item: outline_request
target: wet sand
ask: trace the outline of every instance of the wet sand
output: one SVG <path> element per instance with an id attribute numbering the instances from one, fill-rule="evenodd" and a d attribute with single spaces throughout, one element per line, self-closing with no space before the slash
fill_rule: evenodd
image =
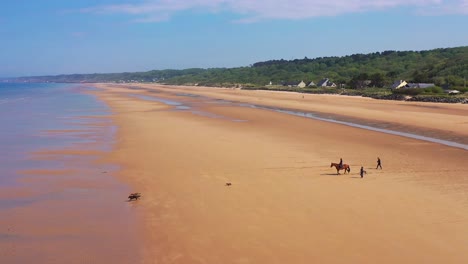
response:
<path id="1" fill-rule="evenodd" d="M 468 176 L 461 165 L 468 162 L 468 151 L 458 148 L 265 110 L 213 102 L 213 98 L 311 111 L 362 120 L 395 129 L 404 128 L 414 131 L 429 131 L 432 135 L 464 141 L 468 135 L 468 105 L 457 105 L 380 101 L 364 98 L 323 95 L 306 95 L 302 99 L 302 94 L 207 88 L 137 85 L 100 85 L 95 94 L 112 108 L 114 122 L 118 127 L 116 148 L 103 160 L 120 165 L 118 177 L 143 194 L 143 198 L 133 204 L 144 210 L 142 225 L 144 232 L 143 263 L 464 263 L 468 261 Z M 351 166 L 351 173 L 338 175 L 329 162 L 338 162 L 340 157 Z M 190 106 L 189 110 L 165 103 L 161 99 L 170 100 Z M 382 159 L 383 170 L 375 170 L 377 156 Z M 133 95 L 154 96 L 159 100 L 146 100 Z M 361 179 L 358 172 L 362 165 L 368 173 Z"/>
<path id="2" fill-rule="evenodd" d="M 126 201 L 126 194 L 130 191 L 128 187 L 118 182 L 112 175 L 117 169 L 114 165 L 101 160 L 112 140 L 111 136 L 108 132 L 110 123 L 100 116 L 95 118 L 86 116 L 87 122 L 78 117 L 69 121 L 82 122 L 82 129 L 70 129 L 43 131 L 36 136 L 42 138 L 49 133 L 54 139 L 54 147 L 41 148 L 29 153 L 29 160 L 21 164 L 28 164 L 28 168 L 18 168 L 17 174 L 11 177 L 14 185 L 0 185 L 0 263 L 18 264 L 29 263 L 59 264 L 66 263 L 134 263 L 139 261 L 139 250 L 137 237 L 138 227 L 135 215 L 139 209 Z M 74 144 L 65 144 L 63 139 Z"/>

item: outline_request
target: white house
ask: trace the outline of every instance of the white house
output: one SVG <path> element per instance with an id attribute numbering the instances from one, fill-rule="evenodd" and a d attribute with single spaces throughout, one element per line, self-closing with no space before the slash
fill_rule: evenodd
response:
<path id="1" fill-rule="evenodd" d="M 298 85 L 297 83 L 297 87 L 302 88 L 306 87 L 306 83 L 303 81 L 301 81 Z"/>

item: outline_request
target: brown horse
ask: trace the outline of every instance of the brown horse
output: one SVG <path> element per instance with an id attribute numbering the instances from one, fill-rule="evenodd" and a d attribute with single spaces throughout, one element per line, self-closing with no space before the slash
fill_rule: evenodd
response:
<path id="1" fill-rule="evenodd" d="M 329 167 L 335 167 L 337 171 L 337 174 L 341 174 L 339 172 L 339 170 L 345 170 L 344 174 L 346 174 L 346 172 L 350 173 L 350 166 L 347 164 L 343 164 L 341 168 L 340 169 L 340 164 L 338 163 L 331 163 L 331 166 Z"/>

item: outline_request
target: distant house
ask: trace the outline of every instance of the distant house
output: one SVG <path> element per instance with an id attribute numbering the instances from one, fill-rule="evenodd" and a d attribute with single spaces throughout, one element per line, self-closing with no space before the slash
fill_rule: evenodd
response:
<path id="1" fill-rule="evenodd" d="M 407 82 L 403 80 L 399 80 L 395 82 L 394 82 L 392 86 L 392 89 L 409 88 L 426 88 L 433 87 L 436 85 L 433 83 L 407 83 Z"/>
<path id="2" fill-rule="evenodd" d="M 308 83 L 307 86 L 308 87 L 313 87 L 318 86 L 312 81 Z"/>
<path id="3" fill-rule="evenodd" d="M 398 89 L 403 87 L 408 84 L 407 83 L 407 82 L 403 80 L 398 80 L 394 82 L 391 87 L 393 89 Z"/>
<path id="4" fill-rule="evenodd" d="M 302 81 L 296 85 L 298 86 L 296 87 L 302 88 L 306 87 L 306 83 L 303 81 Z"/>
<path id="5" fill-rule="evenodd" d="M 426 88 L 433 87 L 436 85 L 433 83 L 409 83 L 404 87 L 407 88 Z"/>
<path id="6" fill-rule="evenodd" d="M 294 87 L 298 87 L 303 88 L 307 85 L 302 81 L 300 82 L 296 81 L 292 81 L 294 82 L 285 82 L 284 81 L 283 86 Z"/>
<path id="7" fill-rule="evenodd" d="M 460 93 L 460 91 L 456 90 L 447 90 L 446 92 L 451 95 L 455 95 Z"/>
<path id="8" fill-rule="evenodd" d="M 317 86 L 320 87 L 336 87 L 337 85 L 329 80 L 328 78 L 325 78 L 323 79 L 319 82 L 318 82 Z"/>
<path id="9" fill-rule="evenodd" d="M 320 87 L 326 87 L 328 82 L 330 81 L 328 80 L 330 79 L 326 78 L 318 82 L 317 86 Z"/>
<path id="10" fill-rule="evenodd" d="M 283 84 L 282 82 L 283 86 L 285 86 L 292 87 L 297 86 L 298 82 L 283 82 Z"/>

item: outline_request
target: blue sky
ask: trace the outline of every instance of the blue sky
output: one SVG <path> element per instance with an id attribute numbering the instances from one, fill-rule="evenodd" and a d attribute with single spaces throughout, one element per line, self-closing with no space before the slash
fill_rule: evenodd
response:
<path id="1" fill-rule="evenodd" d="M 337 56 L 388 50 L 421 50 L 468 45 L 468 0 L 265 0 L 259 1 L 245 0 L 67 0 L 9 0 L 0 2 L 0 77 L 107 72 L 142 71 L 157 69 L 172 69 L 246 66 L 255 62 L 273 59 L 311 58 L 329 56 Z"/>

